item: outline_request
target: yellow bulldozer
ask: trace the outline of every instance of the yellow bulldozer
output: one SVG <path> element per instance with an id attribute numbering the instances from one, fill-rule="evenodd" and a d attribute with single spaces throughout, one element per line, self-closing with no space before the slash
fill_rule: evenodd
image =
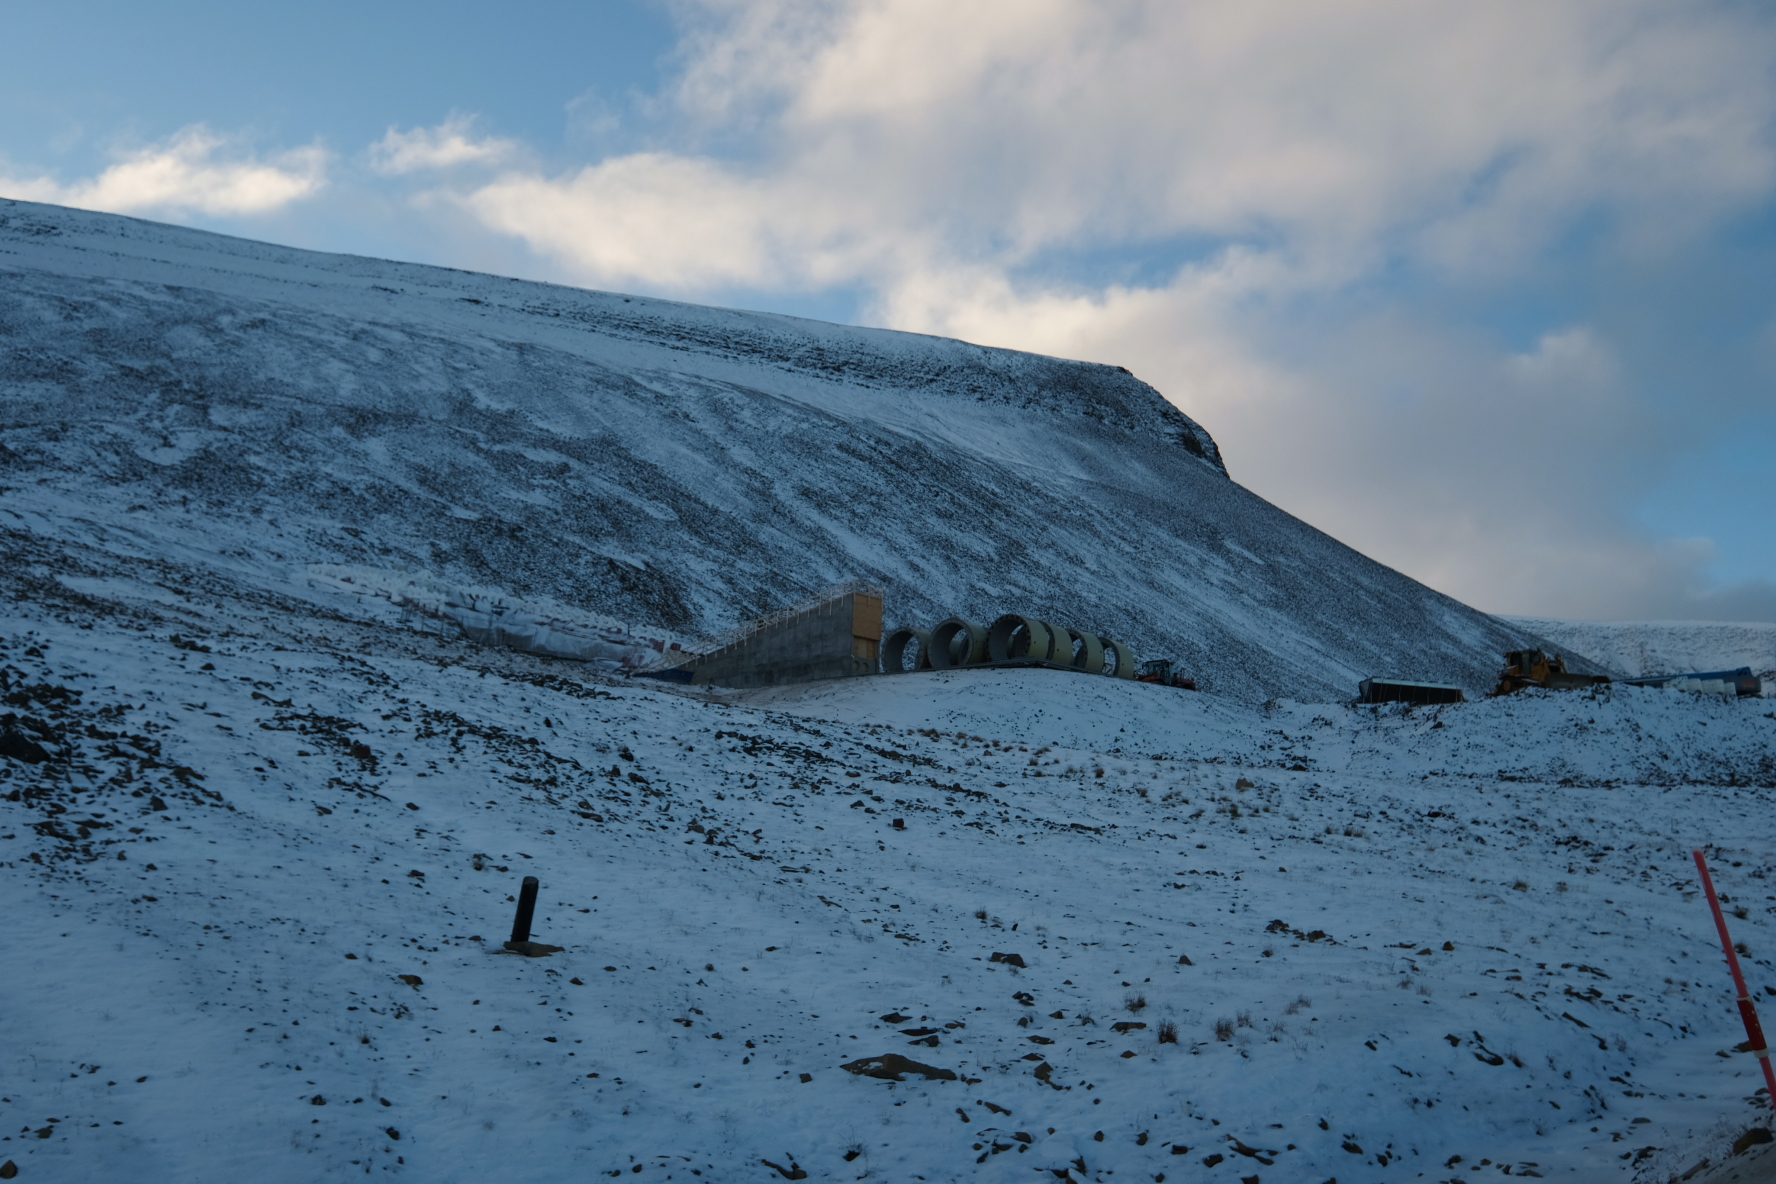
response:
<path id="1" fill-rule="evenodd" d="M 1511 694 L 1530 686 L 1553 690 L 1583 689 L 1612 682 L 1608 676 L 1572 673 L 1568 671 L 1562 654 L 1550 657 L 1540 650 L 1523 650 L 1504 653 L 1506 666 L 1493 693 L 1495 696 Z"/>

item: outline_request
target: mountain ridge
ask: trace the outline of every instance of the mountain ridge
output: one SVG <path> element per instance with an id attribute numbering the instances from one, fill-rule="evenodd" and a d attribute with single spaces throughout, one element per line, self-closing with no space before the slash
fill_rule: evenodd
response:
<path id="1" fill-rule="evenodd" d="M 1176 657 L 1206 687 L 1244 699 L 1349 697 L 1358 679 L 1375 673 L 1489 687 L 1499 652 L 1536 639 L 1360 555 L 1232 482 L 1210 434 L 1125 370 L 939 339 L 308 251 L 32 203 L 0 202 L 0 457 L 13 499 L 51 533 L 94 522 L 228 552 L 275 583 L 306 562 L 378 563 L 544 595 L 678 631 L 712 633 L 842 579 L 871 578 L 889 586 L 891 623 L 1024 611 Z"/>

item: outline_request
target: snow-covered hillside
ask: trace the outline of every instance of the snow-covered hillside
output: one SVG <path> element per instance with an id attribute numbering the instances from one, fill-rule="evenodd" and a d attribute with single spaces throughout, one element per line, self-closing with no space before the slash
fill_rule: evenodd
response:
<path id="1" fill-rule="evenodd" d="M 1726 670 L 1749 667 L 1764 678 L 1766 697 L 1776 695 L 1776 624 L 1718 622 L 1586 622 L 1514 617 L 1503 620 L 1590 658 L 1607 668 L 1631 677 L 1693 671 L 1698 672 Z"/>
<path id="2" fill-rule="evenodd" d="M 425 1181 L 692 1180 L 1282 1181 L 1542 1178 L 1658 1182 L 1712 1156 L 1768 1109 L 1742 1038 L 1687 847 L 1708 844 L 1758 991 L 1771 993 L 1773 717 L 1762 705 L 1618 687 L 1415 710 L 1281 702 L 1270 706 L 1043 670 L 891 676 L 767 692 L 677 692 L 404 628 L 386 603 L 254 568 L 188 562 L 175 541 L 90 524 L 91 543 L 11 533 L 0 641 L 5 731 L 0 762 L 0 1013 L 6 1017 L 0 1152 L 25 1181 L 298 1181 L 392 1174 Z M 543 881 L 536 937 L 566 949 L 537 961 L 499 953 L 523 875 Z M 847 1074 L 841 1065 L 894 1052 L 958 1077 L 895 1083 Z"/>
<path id="3" fill-rule="evenodd" d="M 1758 990 L 1774 996 L 1776 714 L 1765 705 L 1618 687 L 1406 711 L 1344 702 L 1370 672 L 1490 686 L 1501 650 L 1533 639 L 1361 557 L 1234 485 L 1208 435 L 1122 371 L 947 342 L 296 251 L 58 208 L 0 202 L 0 1050 L 0 1164 L 33 1181 L 301 1181 L 392 1174 L 422 1181 L 697 1180 L 1470 1181 L 1503 1174 L 1664 1184 L 1767 1114 L 1686 853 L 1708 844 Z M 439 634 L 350 576 L 374 569 L 410 590 L 473 585 L 591 628 L 645 626 L 653 638 L 712 631 L 843 577 L 886 581 L 897 617 L 1023 609 L 1181 656 L 1215 695 L 1033 669 L 904 675 L 747 693 L 658 686 Z M 565 949 L 536 961 L 500 951 L 524 875 L 543 881 L 536 937 Z M 954 1079 L 873 1080 L 841 1066 L 895 1053 Z"/>
<path id="4" fill-rule="evenodd" d="M 714 632 L 844 579 L 886 583 L 891 617 L 918 622 L 1021 611 L 1122 639 L 1146 655 L 1171 655 L 1215 692 L 1244 699 L 1348 697 L 1372 673 L 1491 687 L 1502 651 L 1532 639 L 1355 553 L 1229 481 L 1210 435 L 1125 371 L 924 337 L 597 293 L 434 268 L 293 250 L 107 215 L 0 200 L 0 471 L 14 527 L 42 538 L 139 538 L 226 566 L 243 558 L 385 566 L 540 597 L 681 633 Z"/>

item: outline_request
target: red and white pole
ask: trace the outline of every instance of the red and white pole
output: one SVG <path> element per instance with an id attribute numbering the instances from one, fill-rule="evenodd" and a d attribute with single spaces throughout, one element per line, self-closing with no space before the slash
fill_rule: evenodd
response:
<path id="1" fill-rule="evenodd" d="M 1776 1109 L 1776 1072 L 1772 1068 L 1769 1051 L 1761 1027 L 1754 1003 L 1749 993 L 1702 850 L 1696 849 L 1693 854 L 1701 882 L 1706 894 L 1731 973 L 1737 995 L 1737 1003 L 1748 1039 L 1748 1050 L 1759 1059 L 1772 1107 Z"/>

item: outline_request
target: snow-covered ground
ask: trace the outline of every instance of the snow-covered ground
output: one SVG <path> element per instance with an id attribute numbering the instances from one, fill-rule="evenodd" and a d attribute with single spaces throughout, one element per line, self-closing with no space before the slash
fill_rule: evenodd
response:
<path id="1" fill-rule="evenodd" d="M 1774 718 L 1765 705 L 1621 688 L 1410 710 L 1230 699 L 1040 670 L 902 675 L 764 692 L 679 692 L 405 628 L 391 608 L 271 566 L 111 532 L 107 546 L 9 528 L 0 658 L 8 735 L 0 762 L 1 1152 L 25 1181 L 317 1180 L 390 1173 L 430 1182 L 582 1179 L 829 1180 L 1477 1180 L 1510 1175 L 1658 1182 L 1723 1149 L 1768 1108 L 1741 1034 L 1687 850 L 1707 844 L 1760 996 L 1772 994 Z M 540 960 L 499 953 L 524 874 L 543 882 L 535 937 L 566 949 Z M 847 1074 L 842 1064 L 894 1052 L 959 1076 L 894 1083 Z"/>
<path id="2" fill-rule="evenodd" d="M 1416 710 L 1335 704 L 1369 673 L 1490 685 L 1502 650 L 1539 640 L 1376 565 L 1233 484 L 1209 435 L 1125 371 L 938 340 L 285 249 L 102 215 L 0 200 L 0 951 L 0 1159 L 24 1181 L 303 1181 L 390 1172 L 425 1181 L 641 1179 L 1473 1181 L 1497 1174 L 1659 1182 L 1722 1150 L 1766 1110 L 1687 853 L 1708 845 L 1759 991 L 1776 995 L 1771 949 L 1776 716 L 1767 705 L 1619 687 Z M 586 665 L 467 642 L 430 618 L 506 597 L 562 633 L 660 640 L 716 630 L 848 577 L 885 581 L 894 619 L 1025 610 L 1181 658 L 1213 695 L 1040 670 L 904 675 L 740 694 L 621 681 Z M 524 875 L 543 882 L 536 937 L 565 949 L 535 961 L 500 951 Z M 841 1066 L 896 1052 L 955 1078 L 878 1081 Z"/>
<path id="3" fill-rule="evenodd" d="M 1535 618 L 1509 617 L 1504 620 L 1586 656 L 1619 673 L 1634 677 L 1669 673 L 1718 671 L 1749 667 L 1764 679 L 1764 696 L 1776 696 L 1776 624 L 1755 623 L 1667 621 L 1653 622 L 1582 622 Z"/>

